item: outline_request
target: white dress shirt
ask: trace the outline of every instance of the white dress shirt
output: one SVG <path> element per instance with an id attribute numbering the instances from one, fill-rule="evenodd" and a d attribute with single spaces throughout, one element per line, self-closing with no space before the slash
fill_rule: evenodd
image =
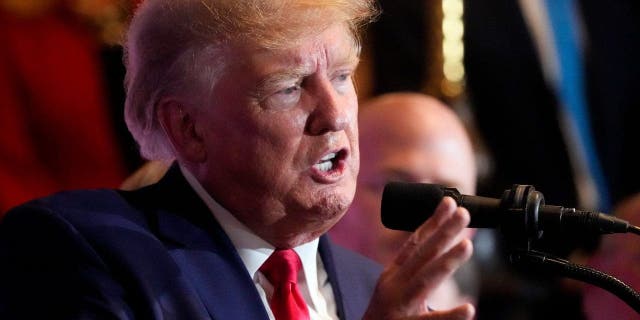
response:
<path id="1" fill-rule="evenodd" d="M 183 175 L 194 190 L 205 203 L 230 239 L 238 253 L 254 283 L 270 318 L 275 319 L 268 302 L 273 292 L 273 287 L 264 275 L 259 271 L 260 267 L 275 250 L 273 246 L 256 235 L 247 227 L 238 220 L 227 210 L 214 200 L 191 173 L 185 168 L 180 166 Z M 318 252 L 319 239 L 314 240 L 294 248 L 302 262 L 303 272 L 298 274 L 298 287 L 306 303 L 312 320 L 338 319 L 335 298 L 325 269 Z"/>

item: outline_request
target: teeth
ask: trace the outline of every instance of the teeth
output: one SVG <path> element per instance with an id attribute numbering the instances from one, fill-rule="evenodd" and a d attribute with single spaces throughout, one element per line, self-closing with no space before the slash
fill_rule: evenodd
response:
<path id="1" fill-rule="evenodd" d="M 330 153 L 323 157 L 320 161 L 326 161 L 332 159 L 336 157 L 336 153 Z"/>
<path id="2" fill-rule="evenodd" d="M 321 171 L 327 171 L 331 170 L 332 167 L 333 169 L 333 163 L 331 160 L 336 157 L 336 153 L 334 152 L 335 153 L 330 153 L 320 159 L 320 161 L 314 165 L 315 168 Z"/>
<path id="3" fill-rule="evenodd" d="M 336 158 L 337 154 L 338 153 L 331 153 L 326 155 L 316 164 L 313 166 L 317 169 L 324 172 L 328 171 L 332 169 L 333 165 L 332 159 Z"/>
<path id="4" fill-rule="evenodd" d="M 331 161 L 326 161 L 315 165 L 313 166 L 317 169 L 324 172 L 328 171 L 332 168 L 333 164 Z"/>

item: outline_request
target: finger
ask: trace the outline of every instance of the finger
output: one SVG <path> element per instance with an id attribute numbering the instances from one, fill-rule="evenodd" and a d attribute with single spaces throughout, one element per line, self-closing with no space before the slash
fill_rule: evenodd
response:
<path id="1" fill-rule="evenodd" d="M 415 232 L 418 238 L 423 239 L 429 237 L 433 232 L 438 227 L 446 222 L 453 214 L 456 208 L 458 207 L 457 204 L 453 198 L 446 196 L 440 202 L 434 211 L 432 216 L 423 223 Z"/>
<path id="2" fill-rule="evenodd" d="M 444 197 L 435 210 L 433 215 L 422 224 L 409 238 L 403 245 L 398 255 L 394 261 L 398 265 L 402 265 L 408 257 L 414 255 L 422 243 L 438 230 L 439 226 L 452 216 L 456 208 L 455 200 L 449 197 Z"/>
<path id="3" fill-rule="evenodd" d="M 411 252 L 411 256 L 407 257 L 401 262 L 405 264 L 404 267 L 409 274 L 412 274 L 430 263 L 430 262 L 451 249 L 455 244 L 459 242 L 459 236 L 468 224 L 470 219 L 468 211 L 463 208 L 456 208 L 453 215 L 441 225 L 438 228 L 430 237 L 423 239 L 419 239 L 420 243 L 416 243 L 415 246 Z"/>
<path id="4" fill-rule="evenodd" d="M 424 265 L 423 268 L 415 272 L 411 275 L 412 279 L 409 286 L 405 288 L 407 296 L 410 296 L 417 300 L 426 300 L 439 284 L 446 278 L 451 276 L 456 269 L 457 269 L 471 257 L 473 250 L 473 243 L 468 239 L 463 239 L 452 248 L 441 256 L 433 260 L 428 264 Z"/>
<path id="5" fill-rule="evenodd" d="M 425 315 L 420 317 L 419 319 L 426 320 L 469 320 L 473 319 L 475 312 L 475 308 L 470 304 L 464 304 L 453 309 L 444 311 L 433 311 Z"/>
<path id="6" fill-rule="evenodd" d="M 436 257 L 442 254 L 450 249 L 463 238 L 462 236 L 466 227 L 468 226 L 470 220 L 470 216 L 466 208 L 458 207 L 455 211 L 451 218 L 438 228 L 439 229 L 428 238 L 423 240 L 425 244 L 420 248 L 424 252 L 422 255 L 422 259 L 428 259 Z"/>

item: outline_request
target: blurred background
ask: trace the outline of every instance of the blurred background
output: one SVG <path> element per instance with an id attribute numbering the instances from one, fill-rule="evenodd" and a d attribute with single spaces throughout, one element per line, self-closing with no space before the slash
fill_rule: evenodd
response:
<path id="1" fill-rule="evenodd" d="M 530 184 L 543 193 L 547 203 L 613 213 L 640 190 L 639 152 L 635 149 L 640 138 L 640 62 L 640 1 L 632 0 L 378 0 L 383 15 L 363 33 L 363 55 L 356 79 L 361 101 L 387 92 L 410 91 L 427 93 L 449 104 L 463 119 L 475 142 L 479 173 L 478 195 L 498 197 L 513 184 Z M 0 129 L 0 213 L 30 199 L 66 189 L 116 187 L 143 163 L 123 121 L 124 94 L 121 38 L 128 19 L 139 0 L 0 0 Z M 583 305 L 583 292 L 590 289 L 580 283 L 513 269 L 507 261 L 508 245 L 491 231 L 482 231 L 476 238 L 476 258 L 482 275 L 478 305 L 478 319 L 540 319 L 546 317 L 573 319 L 588 318 Z M 590 235 L 549 233 L 538 244 L 540 249 L 579 263 L 589 263 L 597 251 L 600 240 Z M 620 245 L 636 250 L 633 237 Z M 632 218 L 640 213 L 635 207 L 626 205 Z M 596 309 L 614 308 L 594 302 Z"/>

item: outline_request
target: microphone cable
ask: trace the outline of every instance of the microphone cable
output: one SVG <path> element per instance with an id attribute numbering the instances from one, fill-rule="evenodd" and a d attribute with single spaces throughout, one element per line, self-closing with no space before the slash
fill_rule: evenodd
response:
<path id="1" fill-rule="evenodd" d="M 531 250 L 522 250 L 510 254 L 509 259 L 512 264 L 522 269 L 537 267 L 548 273 L 556 274 L 591 284 L 610 292 L 622 300 L 640 315 L 640 294 L 622 281 L 610 275 L 592 268 L 585 266 L 574 264 L 566 260 L 547 255 L 543 253 Z"/>

